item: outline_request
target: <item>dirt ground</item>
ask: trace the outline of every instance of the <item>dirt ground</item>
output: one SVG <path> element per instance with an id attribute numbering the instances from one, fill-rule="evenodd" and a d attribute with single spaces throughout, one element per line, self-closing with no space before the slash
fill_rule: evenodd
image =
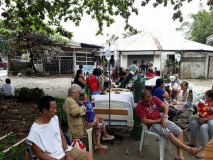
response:
<path id="1" fill-rule="evenodd" d="M 0 135 L 7 133 L 13 131 L 11 132 L 17 133 L 18 138 L 20 136 L 21 136 L 29 131 L 29 127 L 38 115 L 38 113 L 36 109 L 36 105 L 35 102 L 18 102 L 14 99 L 9 99 L 5 100 L 1 99 L 0 102 L 0 130 Z"/>
<path id="2" fill-rule="evenodd" d="M 4 135 L 9 133 L 12 132 L 12 134 L 10 134 L 10 138 L 6 138 L 0 141 L 0 143 L 3 145 L 0 147 L 0 151 L 2 151 L 6 149 L 10 146 L 16 143 L 26 137 L 32 124 L 38 115 L 38 113 L 36 109 L 36 103 L 34 102 L 19 102 L 18 103 L 16 99 L 0 99 L 0 137 L 4 136 Z M 7 141 L 11 138 L 11 142 Z"/>
<path id="3" fill-rule="evenodd" d="M 14 131 L 18 137 L 25 137 L 28 133 L 31 125 L 37 116 L 38 112 L 36 110 L 36 103 L 32 102 L 24 103 L 18 103 L 11 100 L 0 100 L 0 137 L 9 131 Z M 110 147 L 106 152 L 94 153 L 95 160 L 110 160 L 108 159 L 118 160 L 122 159 L 123 160 L 155 160 L 159 159 L 159 148 L 158 142 L 155 138 L 151 137 L 149 139 L 149 144 L 143 148 L 143 153 L 145 157 L 141 157 L 138 151 L 139 145 L 139 140 L 135 140 L 126 133 L 122 133 L 123 140 L 116 139 L 113 145 L 106 143 L 104 143 Z M 14 77 L 10 77 L 12 82 L 16 88 L 26 87 L 31 88 L 39 87 L 44 90 L 45 94 L 65 98 L 67 95 L 67 91 L 71 83 L 71 78 L 67 77 L 46 77 L 38 78 Z M 197 91 L 205 91 L 211 88 L 213 84 L 213 80 L 189 80 L 193 89 Z M 172 144 L 170 151 L 165 150 L 165 160 L 170 160 L 174 159 L 176 151 L 175 147 Z M 191 160 L 196 159 L 187 155 L 188 154 L 184 153 L 186 160 Z M 0 77 L 3 81 L 6 77 Z"/>
<path id="4" fill-rule="evenodd" d="M 71 77 L 58 77 L 54 76 L 56 77 L 34 77 L 30 78 L 22 77 L 10 77 L 12 82 L 16 88 L 26 87 L 31 88 L 36 88 L 34 87 L 42 88 L 47 95 L 50 95 L 64 98 L 67 96 L 68 88 L 70 87 L 71 83 Z M 205 92 L 207 90 L 212 88 L 213 83 L 213 79 L 190 79 L 185 81 L 187 81 L 190 83 L 190 87 L 196 92 L 201 91 Z M 6 76 L 1 76 L 3 77 L 0 77 L 3 82 L 6 78 Z M 0 86 L 2 82 L 0 82 Z"/>

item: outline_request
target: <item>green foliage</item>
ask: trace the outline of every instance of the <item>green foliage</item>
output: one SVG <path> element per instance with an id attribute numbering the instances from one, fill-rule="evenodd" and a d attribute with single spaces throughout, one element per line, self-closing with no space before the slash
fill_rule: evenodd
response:
<path id="1" fill-rule="evenodd" d="M 9 144 L 13 143 L 16 137 L 17 136 L 13 133 L 12 133 L 8 135 L 7 138 L 7 143 Z"/>
<path id="2" fill-rule="evenodd" d="M 115 42 L 120 38 L 114 34 L 110 36 L 106 41 L 107 44 L 111 43 L 109 44 L 111 44 Z"/>
<path id="3" fill-rule="evenodd" d="M 66 99 L 62 98 L 55 97 L 57 105 L 57 115 L 59 119 L 60 125 L 63 132 L 66 132 L 68 128 L 67 118 L 66 114 L 63 110 L 63 104 L 65 100 Z"/>
<path id="4" fill-rule="evenodd" d="M 11 53 L 13 48 L 12 49 L 12 44 L 11 46 L 13 39 L 13 37 L 11 36 L 13 33 L 11 30 L 3 28 L 0 28 L 0 51 L 6 58 L 6 54 L 7 55 Z"/>
<path id="5" fill-rule="evenodd" d="M 181 30 L 185 30 L 186 32 L 186 38 L 205 44 L 206 42 L 206 38 L 211 35 L 213 34 L 213 11 L 208 12 L 204 10 L 202 10 L 196 14 L 192 14 L 191 16 L 192 22 L 184 22 L 179 29 Z"/>
<path id="6" fill-rule="evenodd" d="M 22 71 L 22 74 L 26 76 L 31 77 L 33 75 L 34 71 L 30 68 L 26 68 L 26 69 Z"/>
<path id="7" fill-rule="evenodd" d="M 62 36 L 58 34 L 54 34 L 52 37 L 53 41 L 57 42 L 58 44 L 65 45 L 69 43 L 69 39 L 66 37 Z"/>
<path id="8" fill-rule="evenodd" d="M 17 30 L 19 29 L 13 27 L 14 24 L 15 26 L 15 22 L 11 21 L 9 26 L 8 26 L 2 21 L 0 21 L 0 28 L 1 26 L 0 33 L 0 52 L 2 52 L 5 56 L 9 54 L 26 53 L 30 54 L 31 61 L 31 68 L 35 71 L 33 72 L 37 73 L 37 71 L 34 65 L 34 59 L 40 58 L 42 56 L 51 55 L 55 54 L 54 55 L 62 53 L 60 46 L 68 44 L 69 40 L 67 38 L 60 35 L 56 33 L 55 29 L 54 31 L 53 29 L 51 33 L 49 32 L 40 30 L 36 31 L 32 31 L 30 32 L 26 30 Z"/>
<path id="9" fill-rule="evenodd" d="M 46 77 L 48 75 L 44 72 L 38 71 L 35 76 L 42 77 Z"/>
<path id="10" fill-rule="evenodd" d="M 134 83 L 134 88 L 135 88 L 133 93 L 134 95 L 134 102 L 137 103 L 138 103 L 139 100 L 141 100 L 141 95 L 145 88 L 145 78 L 142 78 L 139 74 L 135 82 Z"/>
<path id="11" fill-rule="evenodd" d="M 43 95 L 44 97 L 44 93 L 43 89 L 35 88 L 30 89 L 25 87 L 17 89 L 16 93 L 18 100 L 25 101 L 35 100 L 39 100 Z"/>
<path id="12" fill-rule="evenodd" d="M 40 32 L 45 31 L 48 33 L 53 33 L 52 27 L 55 27 L 57 32 L 66 37 L 71 38 L 72 34 L 64 29 L 61 25 L 61 21 L 71 21 L 77 26 L 79 25 L 81 20 L 84 15 L 88 15 L 97 21 L 99 28 L 96 34 L 101 34 L 104 26 L 109 26 L 114 23 L 115 16 L 119 16 L 123 18 L 126 24 L 124 28 L 134 32 L 134 28 L 129 24 L 129 17 L 133 14 L 138 14 L 138 8 L 136 8 L 136 0 L 50 0 L 2 0 L 0 3 L 0 9 L 4 12 L 2 12 L 1 16 L 4 17 L 4 22 L 6 26 L 16 28 L 20 31 L 24 31 L 28 33 L 38 31 Z M 142 7 L 152 3 L 153 7 L 158 7 L 156 6 L 162 5 L 166 7 L 169 4 L 173 6 L 174 12 L 173 19 L 179 19 L 181 22 L 183 19 L 181 11 L 181 6 L 182 8 L 184 2 L 190 2 L 193 0 L 158 0 L 154 1 L 146 0 L 140 0 Z M 213 2 L 209 0 L 207 4 L 211 7 L 213 6 Z"/>
<path id="13" fill-rule="evenodd" d="M 24 148 L 19 146 L 12 147 L 8 152 L 2 153 L 2 151 L 16 143 L 17 138 L 15 134 L 13 133 L 11 133 L 11 134 L 7 136 L 5 141 L 3 141 L 0 145 L 0 160 L 9 160 L 7 159 L 13 160 L 17 160 L 21 159 L 21 157 L 23 154 Z"/>
<path id="14" fill-rule="evenodd" d="M 135 35 L 142 32 L 143 31 L 139 31 L 135 30 L 133 31 L 128 31 L 122 34 L 123 38 L 125 38 L 129 37 L 133 35 Z"/>

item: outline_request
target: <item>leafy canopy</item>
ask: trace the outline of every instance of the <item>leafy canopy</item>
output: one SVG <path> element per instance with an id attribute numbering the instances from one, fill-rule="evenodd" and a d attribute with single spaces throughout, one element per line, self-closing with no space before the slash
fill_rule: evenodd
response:
<path id="1" fill-rule="evenodd" d="M 110 26 L 114 21 L 114 16 L 119 16 L 123 17 L 126 23 L 125 29 L 127 29 L 132 32 L 134 29 L 129 23 L 129 18 L 132 13 L 138 15 L 138 8 L 135 7 L 136 0 L 0 0 L 0 6 L 3 11 L 1 15 L 4 17 L 4 22 L 6 26 L 10 27 L 12 26 L 17 28 L 17 30 L 28 32 L 41 31 L 52 32 L 52 27 L 55 27 L 56 31 L 65 36 L 71 38 L 72 34 L 62 28 L 61 23 L 63 21 L 71 21 L 78 26 L 84 14 L 90 15 L 92 18 L 97 20 L 99 28 L 96 34 L 102 34 L 103 28 L 105 26 Z M 184 2 L 190 2 L 193 0 L 140 0 L 141 6 L 145 6 L 151 2 L 155 8 L 159 5 L 164 5 L 165 7 L 170 3 L 174 8 L 174 12 L 173 19 L 179 19 L 181 22 L 183 19 L 181 12 L 181 8 Z M 213 0 L 208 0 L 208 5 L 212 8 L 213 4 Z"/>
<path id="2" fill-rule="evenodd" d="M 211 35 L 213 34 L 213 11 L 208 12 L 204 10 L 201 11 L 196 14 L 192 14 L 191 16 L 192 20 L 191 24 L 190 22 L 184 22 L 179 29 L 181 30 L 185 30 L 186 32 L 186 38 L 202 43 L 206 44 L 206 38 Z"/>

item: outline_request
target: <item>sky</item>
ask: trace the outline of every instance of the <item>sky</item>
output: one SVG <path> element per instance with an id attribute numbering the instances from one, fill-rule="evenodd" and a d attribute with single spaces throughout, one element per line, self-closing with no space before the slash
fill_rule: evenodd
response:
<path id="1" fill-rule="evenodd" d="M 176 28 L 180 27 L 181 23 L 177 20 L 175 22 L 172 18 L 174 12 L 171 6 L 166 7 L 160 6 L 154 9 L 151 4 L 145 7 L 141 7 L 140 5 L 135 5 L 139 7 L 139 15 L 132 15 L 130 18 L 130 24 L 137 29 L 143 31 L 151 32 L 155 35 L 165 36 L 166 35 L 181 37 L 184 38 L 184 32 L 178 32 L 177 34 Z M 101 36 L 95 36 L 98 29 L 97 21 L 91 19 L 89 16 L 84 16 L 79 26 L 77 27 L 70 22 L 63 23 L 63 25 L 67 30 L 72 31 L 74 36 L 73 40 L 86 43 L 93 44 L 104 44 L 109 37 L 107 34 L 110 35 L 114 34 L 118 36 L 125 32 L 124 29 L 124 21 L 122 18 L 118 17 L 115 18 L 115 23 L 108 28 L 106 26 L 103 31 L 105 35 Z M 190 21 L 189 15 L 197 13 L 200 9 L 200 0 L 194 0 L 190 3 L 185 2 L 182 8 L 182 12 L 185 20 Z M 202 0 L 203 7 L 206 9 L 207 8 L 205 4 L 207 0 Z"/>

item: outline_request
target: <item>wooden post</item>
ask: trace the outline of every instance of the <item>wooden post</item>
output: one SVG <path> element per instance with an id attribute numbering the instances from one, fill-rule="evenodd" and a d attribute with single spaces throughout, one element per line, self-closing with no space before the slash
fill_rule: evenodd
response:
<path id="1" fill-rule="evenodd" d="M 61 59 L 59 57 L 58 61 L 59 59 L 59 74 L 61 74 Z"/>
<path id="2" fill-rule="evenodd" d="M 11 56 L 12 55 L 8 54 L 7 59 L 7 75 L 10 76 L 10 74 L 13 75 L 11 74 L 13 73 L 11 73 L 10 72 L 11 68 Z"/>

